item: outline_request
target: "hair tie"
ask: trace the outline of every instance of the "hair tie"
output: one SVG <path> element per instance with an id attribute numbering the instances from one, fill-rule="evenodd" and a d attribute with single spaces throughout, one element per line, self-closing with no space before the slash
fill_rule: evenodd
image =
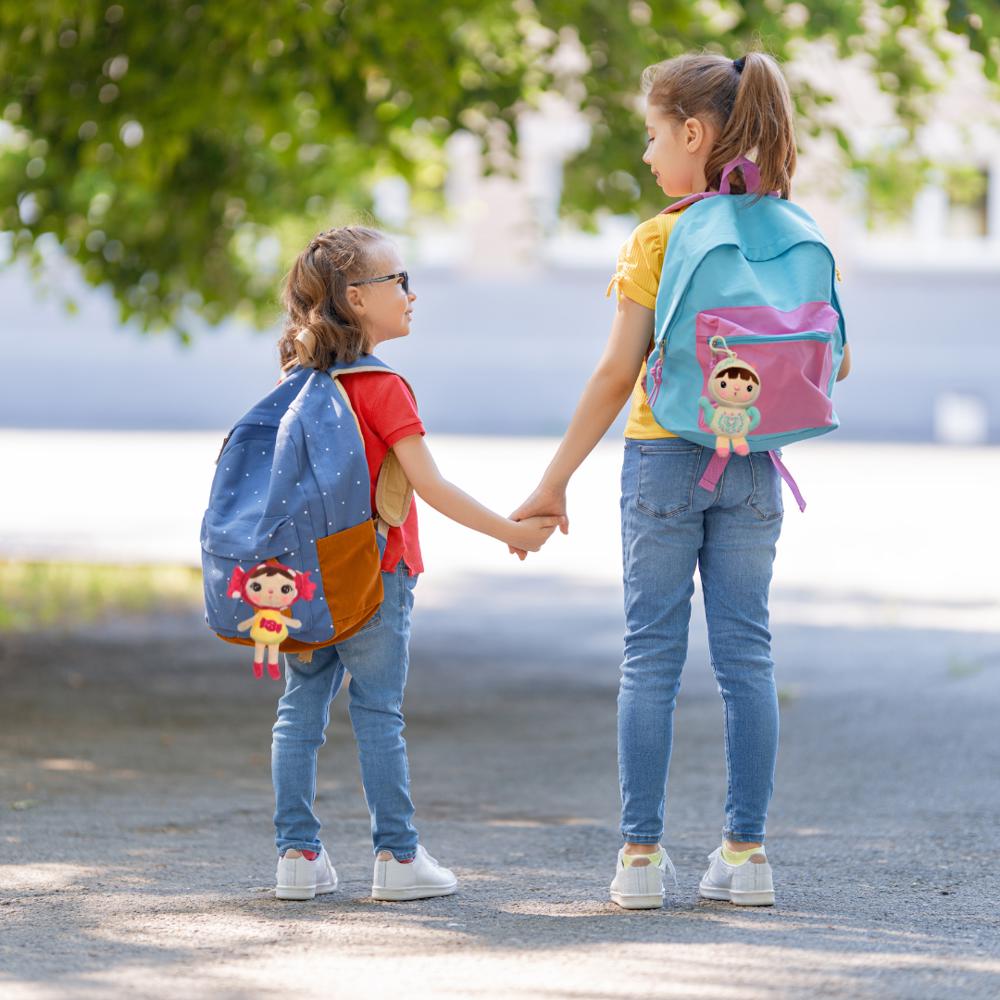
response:
<path id="1" fill-rule="evenodd" d="M 746 60 L 746 55 L 736 60 L 734 60 L 732 64 L 738 73 L 742 73 L 745 66 Z"/>
<path id="2" fill-rule="evenodd" d="M 321 248 L 323 240 L 331 234 L 335 230 L 330 230 L 322 231 L 313 237 L 308 248 L 311 251 L 315 251 Z"/>

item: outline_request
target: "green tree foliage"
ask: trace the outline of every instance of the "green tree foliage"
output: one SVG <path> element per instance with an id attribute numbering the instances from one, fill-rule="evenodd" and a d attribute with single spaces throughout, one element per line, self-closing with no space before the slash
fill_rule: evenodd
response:
<path id="1" fill-rule="evenodd" d="M 578 100 L 593 128 L 593 142 L 568 168 L 563 210 L 584 223 L 599 209 L 639 212 L 657 203 L 645 171 L 634 170 L 643 136 L 635 101 L 639 71 L 651 62 L 701 46 L 736 55 L 757 43 L 784 60 L 799 40 L 832 37 L 844 54 L 867 49 L 876 57 L 880 82 L 895 98 L 901 122 L 912 128 L 920 121 L 920 97 L 933 89 L 927 65 L 902 42 L 901 27 L 918 30 L 941 61 L 948 55 L 933 44 L 938 28 L 965 35 L 996 79 L 1000 17 L 995 0 L 899 0 L 888 14 L 891 30 L 870 36 L 860 28 L 866 0 L 811 0 L 793 5 L 775 0 L 666 0 L 601 4 L 580 0 L 408 0 L 270 0 L 265 4 L 172 0 L 110 4 L 103 0 L 0 0 L 0 78 L 6 104 L 0 129 L 0 229 L 9 234 L 11 258 L 38 258 L 40 247 L 56 245 L 79 265 L 88 283 L 110 287 L 125 319 L 134 318 L 144 329 L 183 328 L 193 314 L 215 323 L 235 313 L 263 322 L 273 318 L 276 279 L 292 248 L 333 219 L 371 208 L 372 184 L 383 176 L 402 175 L 410 183 L 418 210 L 439 207 L 444 174 L 443 141 L 459 127 L 496 136 L 498 127 L 516 143 L 516 116 L 546 90 L 558 88 Z M 576 33 L 589 66 L 568 74 L 554 57 L 568 29 Z M 795 95 L 807 127 L 833 96 L 805 89 Z"/>

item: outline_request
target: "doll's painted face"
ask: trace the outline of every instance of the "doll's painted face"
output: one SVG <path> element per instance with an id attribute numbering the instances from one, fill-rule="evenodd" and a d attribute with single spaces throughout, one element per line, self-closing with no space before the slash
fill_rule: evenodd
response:
<path id="1" fill-rule="evenodd" d="M 709 392 L 716 401 L 723 405 L 744 408 L 754 404 L 760 393 L 760 383 L 748 369 L 733 367 L 715 373 L 708 383 Z"/>
<path id="2" fill-rule="evenodd" d="M 296 600 L 298 593 L 293 577 L 280 570 L 268 568 L 249 578 L 244 589 L 246 599 L 252 606 L 277 609 L 288 607 Z"/>

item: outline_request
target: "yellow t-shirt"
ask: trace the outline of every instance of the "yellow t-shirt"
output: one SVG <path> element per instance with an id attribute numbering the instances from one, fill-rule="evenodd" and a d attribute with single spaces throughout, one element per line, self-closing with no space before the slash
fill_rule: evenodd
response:
<path id="1" fill-rule="evenodd" d="M 623 295 L 650 310 L 654 309 L 666 248 L 670 233 L 678 218 L 686 210 L 682 210 L 666 215 L 660 214 L 640 224 L 633 232 L 620 251 L 616 271 L 612 278 L 607 291 L 608 297 L 614 289 L 619 298 Z M 631 405 L 624 433 L 626 437 L 645 440 L 677 437 L 657 423 L 648 405 L 645 389 L 647 366 L 644 361 L 632 395 Z"/>

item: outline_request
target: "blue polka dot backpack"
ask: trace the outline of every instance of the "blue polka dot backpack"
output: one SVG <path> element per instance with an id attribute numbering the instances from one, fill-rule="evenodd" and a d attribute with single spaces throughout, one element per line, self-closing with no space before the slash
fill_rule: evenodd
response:
<path id="1" fill-rule="evenodd" d="M 201 531 L 202 561 L 207 624 L 224 641 L 255 646 L 255 673 L 260 677 L 262 642 L 273 646 L 272 668 L 277 664 L 277 651 L 297 653 L 307 662 L 313 650 L 342 641 L 360 631 L 383 602 L 380 566 L 388 527 L 404 523 L 413 494 L 391 450 L 382 466 L 376 490 L 376 511 L 371 510 L 369 473 L 361 431 L 341 381 L 358 372 L 392 370 L 372 355 L 363 355 L 356 362 L 327 369 L 295 368 L 235 424 L 222 446 Z"/>

